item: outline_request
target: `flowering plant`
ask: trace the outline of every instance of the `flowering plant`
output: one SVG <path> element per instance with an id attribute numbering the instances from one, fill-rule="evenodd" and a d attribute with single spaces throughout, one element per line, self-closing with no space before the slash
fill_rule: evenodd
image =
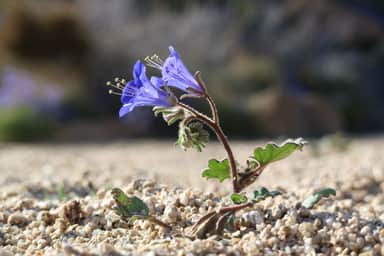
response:
<path id="1" fill-rule="evenodd" d="M 201 218 L 192 228 L 193 233 L 221 233 L 226 224 L 236 211 L 248 207 L 269 196 L 275 196 L 281 193 L 277 191 L 269 191 L 265 188 L 254 192 L 252 201 L 242 192 L 245 188 L 252 185 L 270 163 L 284 159 L 297 150 L 301 150 L 306 143 L 301 137 L 294 140 L 290 139 L 281 144 L 269 143 L 263 147 L 257 147 L 247 162 L 245 167 L 241 168 L 237 163 L 228 140 L 221 127 L 218 110 L 198 70 L 193 76 L 186 67 L 177 51 L 171 46 L 169 48 L 170 54 L 164 61 L 157 55 L 145 58 L 147 65 L 161 71 L 161 77 L 154 76 L 148 79 L 145 66 L 141 61 L 137 61 L 133 69 L 133 81 L 117 78 L 113 81 L 106 84 L 112 88 L 109 93 L 121 96 L 122 106 L 119 113 L 121 118 L 131 112 L 134 108 L 144 106 L 152 106 L 155 115 L 161 114 L 164 119 L 170 126 L 179 120 L 179 128 L 177 144 L 183 149 L 194 148 L 201 152 L 209 140 L 209 134 L 204 127 L 210 128 L 215 133 L 222 144 L 228 156 L 224 160 L 210 159 L 207 168 L 203 170 L 202 177 L 209 179 L 217 179 L 220 183 L 227 179 L 231 180 L 233 193 L 230 197 L 234 204 L 209 213 Z M 210 107 L 211 113 L 207 115 L 184 103 L 183 100 L 189 97 L 196 98 L 207 101 Z M 120 190 L 113 190 L 119 209 L 124 208 L 124 202 L 134 202 L 133 198 L 126 198 Z M 185 93 L 178 97 L 174 95 L 173 89 L 177 89 Z M 140 208 L 141 203 L 137 203 L 135 207 L 127 203 L 126 208 Z M 147 214 L 142 216 L 149 218 Z"/>

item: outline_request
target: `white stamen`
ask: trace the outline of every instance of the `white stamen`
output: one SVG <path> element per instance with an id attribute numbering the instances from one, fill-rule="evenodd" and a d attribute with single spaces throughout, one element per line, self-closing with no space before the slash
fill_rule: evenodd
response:
<path id="1" fill-rule="evenodd" d="M 132 93 L 128 93 L 126 92 L 122 93 L 111 90 L 109 90 L 109 94 L 113 95 L 122 96 L 127 96 L 131 97 L 136 95 Z"/>
<path id="2" fill-rule="evenodd" d="M 146 62 L 148 66 L 158 69 L 160 69 L 161 70 L 164 63 L 164 61 L 157 55 L 155 54 L 150 57 L 148 55 L 145 59 L 145 63 Z"/>

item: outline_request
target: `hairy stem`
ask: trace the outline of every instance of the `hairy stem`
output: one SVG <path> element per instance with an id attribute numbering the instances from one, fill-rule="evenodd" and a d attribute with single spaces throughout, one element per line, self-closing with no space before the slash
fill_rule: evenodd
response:
<path id="1" fill-rule="evenodd" d="M 218 117 L 216 120 L 215 115 L 213 120 L 207 116 L 199 112 L 193 108 L 187 105 L 180 102 L 177 104 L 192 113 L 196 119 L 202 122 L 212 129 L 213 130 L 224 147 L 224 148 L 227 153 L 228 158 L 230 166 L 233 190 L 236 193 L 240 192 L 239 188 L 238 187 L 238 178 L 236 165 L 234 156 L 232 150 L 230 146 L 227 138 L 222 130 L 221 126 L 218 122 Z"/>
<path id="2" fill-rule="evenodd" d="M 213 100 L 210 95 L 206 93 L 205 96 L 206 99 L 209 104 L 212 114 L 212 115 L 214 122 L 218 123 L 218 124 L 220 123 L 218 113 L 217 108 Z"/>
<path id="3" fill-rule="evenodd" d="M 219 125 L 219 118 L 217 108 L 211 96 L 209 95 L 207 87 L 203 79 L 202 79 L 200 71 L 197 71 L 194 76 L 196 80 L 202 89 L 203 90 L 203 94 L 201 96 L 205 98 L 207 101 L 210 107 L 212 115 L 214 122 L 218 123 Z"/>
<path id="4" fill-rule="evenodd" d="M 227 138 L 223 132 L 219 124 L 217 123 L 218 124 L 215 123 L 214 129 L 216 134 L 223 145 L 227 153 L 229 161 L 231 171 L 231 175 L 233 187 L 233 191 L 236 193 L 240 192 L 238 188 L 238 184 L 237 180 L 238 178 L 236 165 L 234 156 L 232 150 L 230 146 Z"/>

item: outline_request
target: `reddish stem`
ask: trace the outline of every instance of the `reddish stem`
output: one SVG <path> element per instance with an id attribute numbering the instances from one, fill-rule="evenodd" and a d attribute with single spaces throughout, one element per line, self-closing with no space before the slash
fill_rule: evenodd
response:
<path id="1" fill-rule="evenodd" d="M 235 212 L 245 208 L 253 206 L 254 203 L 253 202 L 250 202 L 246 203 L 237 205 L 227 206 L 229 207 L 224 207 L 219 210 L 219 213 L 222 214 L 229 212 Z"/>
<path id="2" fill-rule="evenodd" d="M 221 128 L 219 123 L 218 122 L 218 118 L 214 116 L 214 120 L 213 120 L 207 116 L 199 112 L 193 108 L 187 105 L 180 102 L 177 104 L 187 110 L 193 114 L 195 118 L 201 121 L 211 128 L 215 133 L 222 144 L 227 153 L 228 158 L 230 166 L 232 182 L 233 190 L 236 193 L 240 192 L 239 188 L 238 187 L 238 178 L 235 160 L 232 150 L 230 146 L 227 138 Z M 212 100 L 213 107 L 214 111 L 212 112 L 217 113 L 216 107 L 214 105 Z"/>
<path id="3" fill-rule="evenodd" d="M 220 123 L 217 109 L 215 104 L 213 100 L 209 94 L 207 93 L 205 93 L 205 97 L 207 101 L 208 102 L 211 109 L 212 114 L 214 122 L 218 123 L 218 124 Z"/>

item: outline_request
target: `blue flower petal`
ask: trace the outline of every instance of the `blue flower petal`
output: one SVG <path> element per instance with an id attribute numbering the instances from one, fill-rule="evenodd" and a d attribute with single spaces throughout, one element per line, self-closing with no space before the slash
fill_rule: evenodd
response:
<path id="1" fill-rule="evenodd" d="M 122 117 L 132 111 L 135 107 L 144 106 L 155 106 L 168 107 L 172 105 L 168 99 L 170 95 L 159 87 L 161 86 L 156 86 L 151 83 L 146 75 L 146 69 L 144 65 L 139 61 L 137 61 L 134 66 L 133 71 L 133 75 L 134 79 L 128 82 L 125 86 L 122 92 L 121 100 L 123 104 L 119 112 L 119 116 Z"/>
<path id="2" fill-rule="evenodd" d="M 155 87 L 160 89 L 161 87 L 166 85 L 163 79 L 159 77 L 153 76 L 152 76 L 150 80 L 150 81 Z"/>
<path id="3" fill-rule="evenodd" d="M 138 89 L 138 83 L 134 83 L 136 82 L 133 80 L 128 82 L 122 91 L 121 100 L 122 103 L 124 104 L 129 102 L 134 96 L 133 91 L 137 91 Z"/>
<path id="4" fill-rule="evenodd" d="M 144 73 L 145 75 L 145 65 L 139 60 L 137 60 L 134 66 L 133 71 L 133 77 L 136 84 L 138 84 L 140 80 L 140 76 Z"/>
<path id="5" fill-rule="evenodd" d="M 202 92 L 202 89 L 192 74 L 188 70 L 185 66 L 179 55 L 172 46 L 169 47 L 170 55 L 165 61 L 161 70 L 162 72 L 162 78 L 167 84 L 167 85 L 175 87 L 180 89 L 188 93 L 191 93 L 191 91 L 187 89 L 191 88 L 198 92 Z"/>
<path id="6" fill-rule="evenodd" d="M 169 49 L 168 47 L 171 56 L 175 57 L 179 59 L 181 59 L 181 57 L 180 56 L 174 48 L 173 46 L 169 46 Z"/>
<path id="7" fill-rule="evenodd" d="M 119 113 L 119 117 L 121 118 L 133 110 L 134 106 L 133 104 L 129 103 L 124 105 L 122 105 L 124 106 L 120 108 Z"/>

